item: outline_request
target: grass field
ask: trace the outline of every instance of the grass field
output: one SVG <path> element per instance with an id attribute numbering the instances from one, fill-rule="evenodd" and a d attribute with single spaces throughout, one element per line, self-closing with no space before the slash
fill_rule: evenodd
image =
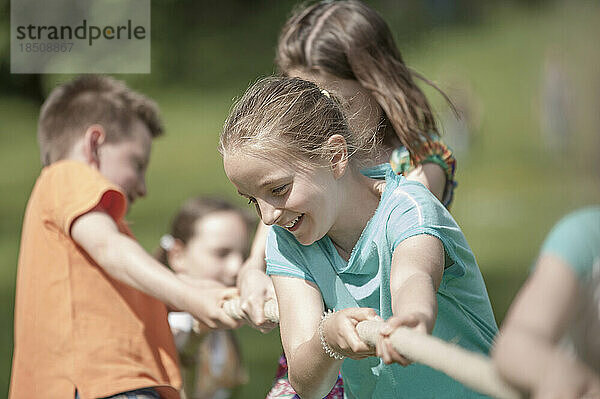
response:
<path id="1" fill-rule="evenodd" d="M 582 2 L 559 3 L 543 8 L 497 7 L 482 23 L 475 26 L 449 28 L 431 31 L 407 46 L 400 45 L 408 64 L 445 87 L 444 81 L 460 77 L 460 81 L 469 85 L 481 109 L 481 122 L 473 137 L 470 151 L 458 154 L 457 179 L 459 183 L 452 212 L 472 246 L 487 284 L 498 323 L 502 320 L 510 302 L 527 275 L 542 241 L 551 226 L 565 213 L 581 206 L 600 202 L 600 132 L 597 108 L 600 103 L 600 50 L 596 41 L 600 34 L 600 5 Z M 222 194 L 243 204 L 225 178 L 216 148 L 220 128 L 234 97 L 240 94 L 244 87 L 204 90 L 181 86 L 177 88 L 147 88 L 161 106 L 168 134 L 155 143 L 148 175 L 148 198 L 138 203 L 129 216 L 135 233 L 145 247 L 151 251 L 166 229 L 175 208 L 188 196 L 200 194 Z M 10 371 L 15 277 L 22 217 L 28 196 L 40 169 L 35 134 L 37 106 L 24 100 L 5 97 L 0 92 L 0 160 L 2 164 L 0 208 L 0 319 L 3 327 L 0 336 L 0 397 L 7 393 Z M 570 96 L 571 133 L 567 144 L 554 153 L 545 150 L 540 129 L 540 82 L 545 58 L 549 51 L 556 54 L 568 77 Z M 270 385 L 281 349 L 276 331 L 266 335 L 244 328 L 239 332 L 251 382 L 238 390 L 236 398 L 261 397 Z M 445 112 L 438 95 L 428 91 L 441 115 Z"/>

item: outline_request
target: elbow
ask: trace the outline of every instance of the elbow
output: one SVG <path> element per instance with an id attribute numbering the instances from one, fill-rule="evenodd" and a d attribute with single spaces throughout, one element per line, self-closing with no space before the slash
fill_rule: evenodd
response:
<path id="1" fill-rule="evenodd" d="M 291 374 L 288 374 L 290 383 L 297 394 L 300 398 L 305 399 L 320 399 L 325 397 L 329 391 L 322 393 L 315 384 L 311 384 L 310 381 L 301 381 Z"/>
<path id="2" fill-rule="evenodd" d="M 288 373 L 289 381 L 290 383 L 300 398 L 305 399 L 321 399 L 327 396 L 336 382 L 334 380 L 331 384 L 330 381 L 322 380 L 319 384 L 318 378 L 311 378 L 304 375 L 303 378 L 297 375 L 292 370 L 291 366 Z"/>
<path id="3" fill-rule="evenodd" d="M 303 399 L 311 397 L 308 392 L 305 388 L 304 384 L 295 377 L 295 375 L 288 370 L 288 375 L 289 381 L 295 392 Z"/>

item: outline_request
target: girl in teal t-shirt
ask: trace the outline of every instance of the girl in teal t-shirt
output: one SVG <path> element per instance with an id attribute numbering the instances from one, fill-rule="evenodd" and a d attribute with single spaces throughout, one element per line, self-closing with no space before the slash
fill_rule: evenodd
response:
<path id="1" fill-rule="evenodd" d="M 241 194 L 254 204 L 263 222 L 273 226 L 267 241 L 267 268 L 273 279 L 279 304 L 281 337 L 289 367 L 290 382 L 301 397 L 324 397 L 333 386 L 341 369 L 344 380 L 344 395 L 349 398 L 434 397 L 472 397 L 478 395 L 441 373 L 422 365 L 411 365 L 390 347 L 389 335 L 397 326 L 407 326 L 458 344 L 471 350 L 486 353 L 497 330 L 483 281 L 473 255 L 460 229 L 444 206 L 420 183 L 410 182 L 394 173 L 388 164 L 361 172 L 361 161 L 369 158 L 378 145 L 367 132 L 352 132 L 336 99 L 312 83 L 294 78 L 267 78 L 252 86 L 234 108 L 225 124 L 220 143 L 226 174 Z M 387 320 L 376 349 L 359 340 L 355 327 L 359 321 L 380 318 Z"/>
<path id="2" fill-rule="evenodd" d="M 576 211 L 564 217 L 550 232 L 543 245 L 534 270 L 512 304 L 502 327 L 502 333 L 494 349 L 494 359 L 499 371 L 507 381 L 533 398 L 600 398 L 600 206 L 596 205 Z"/>

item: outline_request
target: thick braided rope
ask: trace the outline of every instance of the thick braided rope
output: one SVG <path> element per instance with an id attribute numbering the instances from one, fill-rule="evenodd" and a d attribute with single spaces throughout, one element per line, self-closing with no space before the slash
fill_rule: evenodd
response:
<path id="1" fill-rule="evenodd" d="M 399 327 L 390 336 L 392 344 L 397 352 L 411 360 L 428 366 L 444 373 L 474 390 L 501 399 L 521 398 L 520 394 L 501 379 L 493 365 L 486 356 L 465 349 L 430 335 L 420 333 L 405 327 Z M 383 321 L 362 321 L 356 326 L 360 338 L 367 344 L 375 346 Z M 241 319 L 243 314 L 239 297 L 224 302 L 223 309 L 228 315 L 236 319 Z M 267 319 L 275 323 L 279 322 L 278 308 L 276 300 L 268 300 L 264 306 L 264 314 Z"/>

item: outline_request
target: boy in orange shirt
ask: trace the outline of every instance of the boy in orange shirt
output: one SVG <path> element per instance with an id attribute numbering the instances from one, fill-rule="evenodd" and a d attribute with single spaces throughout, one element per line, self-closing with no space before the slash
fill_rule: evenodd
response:
<path id="1" fill-rule="evenodd" d="M 123 83 L 108 77 L 88 75 L 56 88 L 42 106 L 38 129 L 38 138 L 44 167 L 31 193 L 24 220 L 18 270 L 15 312 L 15 337 L 10 394 L 10 398 L 93 398 L 115 396 L 141 398 L 177 398 L 181 380 L 178 370 L 176 350 L 167 320 L 166 306 L 188 312 L 210 328 L 232 328 L 240 325 L 221 310 L 219 303 L 232 294 L 231 290 L 201 288 L 181 280 L 154 259 L 134 239 L 123 218 L 128 208 L 137 198 L 146 195 L 145 174 L 149 159 L 152 139 L 163 133 L 155 103 L 126 87 Z"/>

